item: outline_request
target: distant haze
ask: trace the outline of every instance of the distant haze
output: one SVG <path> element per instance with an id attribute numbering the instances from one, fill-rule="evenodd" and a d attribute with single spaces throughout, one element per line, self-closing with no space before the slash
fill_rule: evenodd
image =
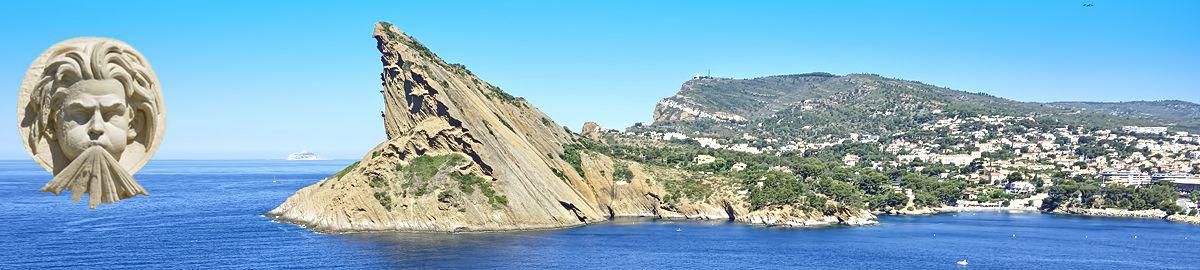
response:
<path id="1" fill-rule="evenodd" d="M 280 2 L 168 3 L 149 2 L 127 5 L 92 2 L 66 2 L 70 15 L 47 15 L 43 2 L 8 2 L 0 12 L 0 36 L 7 37 L 0 50 L 0 86 L 8 88 L 14 105 L 17 89 L 30 62 L 52 44 L 76 36 L 112 37 L 129 43 L 147 56 L 162 83 L 168 116 L 165 139 L 156 159 L 281 158 L 305 148 L 329 158 L 356 158 L 385 138 L 381 120 L 380 61 L 371 32 L 376 21 L 389 21 L 415 37 L 448 61 L 462 63 L 483 79 L 529 101 L 562 124 L 576 131 L 585 120 L 616 128 L 650 120 L 655 103 L 678 92 L 681 84 L 696 74 L 711 71 L 713 76 L 743 78 L 822 71 L 838 74 L 871 73 L 1023 101 L 1090 101 L 1179 100 L 1200 103 L 1200 27 L 1200 1 L 1087 1 L 1095 6 L 1083 7 L 1079 1 L 1012 1 L 916 2 L 881 1 L 816 3 L 794 1 L 767 3 L 637 1 L 573 3 L 546 1 L 447 3 L 384 1 L 354 5 Z M 8 108 L 0 117 L 9 119 L 10 132 L 0 132 L 0 159 L 28 159 L 15 128 L 15 108 Z"/>

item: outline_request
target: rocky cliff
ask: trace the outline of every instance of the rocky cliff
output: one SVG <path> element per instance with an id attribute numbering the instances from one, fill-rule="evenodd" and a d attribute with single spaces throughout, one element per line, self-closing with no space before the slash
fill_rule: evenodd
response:
<path id="1" fill-rule="evenodd" d="M 735 181 L 666 167 L 656 167 L 612 158 L 580 148 L 580 140 L 591 140 L 563 128 L 522 98 L 514 97 L 475 76 L 462 65 L 445 62 L 420 43 L 388 23 L 378 23 L 373 33 L 381 55 L 385 129 L 388 137 L 357 162 L 338 173 L 295 193 L 266 216 L 328 232 L 381 231 L 486 231 L 561 228 L 602 221 L 618 216 L 705 219 L 729 219 L 769 225 L 815 225 L 809 220 L 830 220 L 793 211 L 776 214 L 749 211 Z M 873 222 L 874 217 L 865 212 L 839 214 L 832 223 L 858 224 L 861 219 Z M 703 191 L 684 197 L 671 197 L 669 192 L 682 186 Z"/>

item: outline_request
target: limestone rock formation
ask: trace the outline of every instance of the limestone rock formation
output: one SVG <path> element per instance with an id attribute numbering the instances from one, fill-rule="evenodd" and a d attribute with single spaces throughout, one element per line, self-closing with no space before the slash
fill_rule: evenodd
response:
<path id="1" fill-rule="evenodd" d="M 585 122 L 581 129 L 580 135 L 593 140 L 597 141 L 601 141 L 601 133 L 609 130 L 594 122 Z"/>
<path id="2" fill-rule="evenodd" d="M 671 168 L 651 166 L 613 158 L 579 148 L 585 140 L 599 139 L 603 134 L 597 124 L 590 127 L 590 138 L 571 133 L 522 98 L 514 97 L 478 78 L 462 65 L 446 63 L 420 43 L 390 24 L 377 23 L 374 33 L 383 66 L 384 124 L 388 139 L 371 150 L 359 161 L 340 172 L 297 192 L 266 215 L 326 232 L 385 231 L 434 231 L 438 232 L 524 230 L 568 227 L 607 220 L 613 217 L 644 217 L 736 220 L 750 222 L 745 216 L 750 212 L 736 181 Z M 681 187 L 693 187 L 688 196 L 670 196 Z"/>
<path id="3" fill-rule="evenodd" d="M 566 168 L 565 163 L 551 154 L 563 152 L 563 145 L 571 142 L 573 136 L 524 100 L 510 95 L 476 77 L 462 65 L 446 63 L 414 39 L 387 23 L 379 23 L 374 32 L 383 65 L 384 124 L 388 139 L 370 151 L 367 156 L 344 172 L 298 192 L 269 214 L 283 219 L 304 224 L 319 230 L 342 231 L 393 230 L 429 231 L 482 231 L 557 228 L 604 220 L 605 214 L 598 211 L 565 181 L 561 180 L 552 168 Z"/>

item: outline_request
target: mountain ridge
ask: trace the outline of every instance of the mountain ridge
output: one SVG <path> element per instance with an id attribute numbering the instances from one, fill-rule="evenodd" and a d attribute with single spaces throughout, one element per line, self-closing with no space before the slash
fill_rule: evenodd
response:
<path id="1" fill-rule="evenodd" d="M 1077 101 L 1065 101 L 1044 103 L 1050 106 L 1090 111 L 1105 114 L 1142 119 L 1157 119 L 1171 125 L 1187 130 L 1195 131 L 1200 129 L 1200 104 L 1181 100 L 1150 100 L 1148 101 L 1129 101 L 1107 102 Z"/>
<path id="2" fill-rule="evenodd" d="M 874 74 L 856 74 L 838 75 L 822 72 L 811 72 L 798 74 L 776 75 L 744 79 L 698 76 L 685 82 L 675 95 L 663 99 L 656 106 L 653 114 L 654 124 L 675 126 L 669 122 L 684 120 L 708 120 L 730 122 L 747 122 L 753 124 L 787 121 L 806 117 L 820 121 L 857 121 L 861 124 L 884 125 L 924 121 L 943 113 L 943 118 L 957 115 L 1006 115 L 1015 116 L 1038 115 L 1075 125 L 1089 125 L 1108 128 L 1137 124 L 1173 126 L 1191 132 L 1200 131 L 1200 124 L 1195 124 L 1186 116 L 1165 115 L 1160 112 L 1142 114 L 1138 117 L 1131 117 L 1126 113 L 1105 113 L 1070 102 L 1050 103 L 1024 102 L 994 96 L 989 94 L 968 92 L 923 83 L 919 81 L 889 78 Z M 852 128 L 821 132 L 817 134 L 861 132 L 875 133 L 894 132 L 898 130 Z M 1198 107 L 1186 101 L 1172 102 L 1184 107 Z M 877 119 L 894 123 L 881 123 L 861 120 Z M 910 114 L 900 118 L 892 116 L 897 113 Z M 1143 104 L 1151 102 L 1128 102 L 1128 104 Z M 1148 112 L 1144 109 L 1136 112 Z"/>

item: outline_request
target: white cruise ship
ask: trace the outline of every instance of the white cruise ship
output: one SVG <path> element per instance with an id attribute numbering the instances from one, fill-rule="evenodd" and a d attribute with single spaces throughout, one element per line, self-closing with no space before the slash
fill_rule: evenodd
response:
<path id="1" fill-rule="evenodd" d="M 310 152 L 307 150 L 302 150 L 301 152 L 290 154 L 287 158 L 287 160 L 326 160 L 325 158 L 318 156 L 314 153 Z"/>

